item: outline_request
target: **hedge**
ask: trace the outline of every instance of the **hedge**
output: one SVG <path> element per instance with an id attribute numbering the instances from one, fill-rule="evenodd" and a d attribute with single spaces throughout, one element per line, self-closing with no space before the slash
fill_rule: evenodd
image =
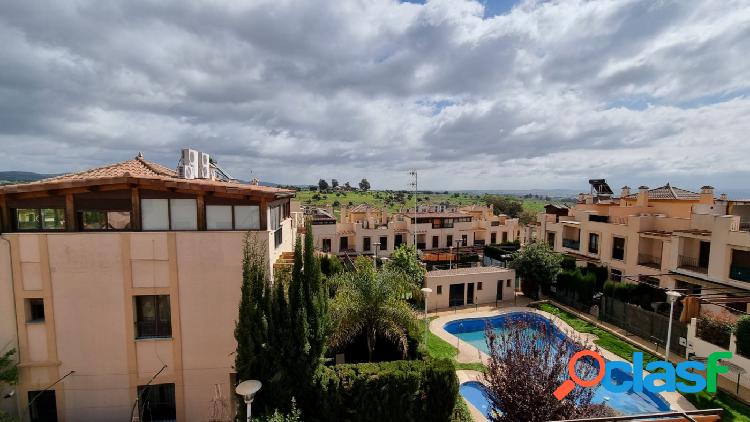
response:
<path id="1" fill-rule="evenodd" d="M 620 282 L 610 280 L 604 283 L 603 290 L 605 296 L 612 297 L 620 301 L 640 306 L 642 308 L 649 311 L 655 311 L 651 305 L 653 302 L 666 302 L 666 295 L 663 290 L 655 288 L 643 283 L 635 284 L 634 283 Z"/>
<path id="2" fill-rule="evenodd" d="M 737 346 L 737 353 L 746 357 L 750 357 L 750 316 L 746 315 L 738 319 L 735 327 L 735 331 Z"/>
<path id="3" fill-rule="evenodd" d="M 580 269 L 576 268 L 575 270 L 569 270 L 561 272 L 557 276 L 556 286 L 559 292 L 576 293 L 578 301 L 588 306 L 592 305 L 592 299 L 595 292 L 596 280 L 594 273 L 588 273 L 584 274 Z"/>
<path id="4" fill-rule="evenodd" d="M 735 322 L 731 317 L 721 313 L 717 314 L 709 313 L 705 313 L 700 316 L 697 321 L 697 333 L 700 338 L 715 345 L 717 345 L 725 349 L 729 349 L 731 334 L 735 326 Z"/>
<path id="5" fill-rule="evenodd" d="M 316 418 L 321 421 L 378 421 L 388 420 L 411 421 L 449 421 L 454 410 L 459 388 L 453 362 L 447 359 L 426 360 L 397 361 L 378 363 L 346 364 L 320 368 L 317 379 L 320 397 Z"/>

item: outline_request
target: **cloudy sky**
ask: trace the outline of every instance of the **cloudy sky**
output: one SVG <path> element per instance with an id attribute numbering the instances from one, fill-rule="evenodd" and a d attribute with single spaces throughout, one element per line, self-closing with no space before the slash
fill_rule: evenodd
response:
<path id="1" fill-rule="evenodd" d="M 149 159 L 174 167 L 181 146 L 206 150 L 236 177 L 286 183 L 314 183 L 322 177 L 354 182 L 366 176 L 375 188 L 404 188 L 408 182 L 407 168 L 417 168 L 425 189 L 580 188 L 591 177 L 605 177 L 615 186 L 666 183 L 695 188 L 707 183 L 723 189 L 748 188 L 750 177 L 750 1 L 649 0 L 583 1 L 437 0 L 402 2 L 391 0 L 212 0 L 43 1 L 5 0 L 0 11 L 0 170 L 63 172 L 129 159 L 140 150 Z"/>

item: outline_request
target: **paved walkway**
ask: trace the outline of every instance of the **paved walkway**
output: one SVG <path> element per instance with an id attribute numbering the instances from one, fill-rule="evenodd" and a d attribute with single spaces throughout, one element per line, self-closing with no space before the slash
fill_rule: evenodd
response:
<path id="1" fill-rule="evenodd" d="M 575 335 L 583 340 L 592 341 L 598 337 L 592 334 L 580 333 L 576 331 L 564 321 L 549 313 L 532 308 L 516 306 L 501 307 L 500 308 L 478 309 L 473 312 L 452 312 L 438 313 L 438 317 L 430 322 L 430 330 L 436 335 L 450 344 L 457 346 L 459 352 L 456 359 L 460 362 L 481 362 L 486 364 L 489 358 L 488 356 L 475 347 L 465 342 L 461 342 L 459 338 L 449 333 L 443 328 L 446 323 L 459 319 L 472 318 L 485 318 L 515 311 L 533 312 L 545 317 L 554 323 L 561 331 Z M 660 394 L 669 404 L 673 410 L 695 410 L 694 406 L 683 396 L 676 392 L 665 392 Z M 605 359 L 612 361 L 626 361 L 626 360 L 605 349 L 598 348 L 601 354 Z"/>

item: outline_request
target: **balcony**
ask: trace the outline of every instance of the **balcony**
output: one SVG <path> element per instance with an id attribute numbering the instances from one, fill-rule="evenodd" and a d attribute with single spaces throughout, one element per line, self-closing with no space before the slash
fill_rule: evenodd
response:
<path id="1" fill-rule="evenodd" d="M 750 267 L 741 266 L 737 265 L 730 265 L 730 278 L 734 280 L 750 282 Z"/>
<path id="2" fill-rule="evenodd" d="M 648 254 L 639 253 L 638 258 L 638 265 L 644 266 L 657 269 L 661 269 L 661 257 Z"/>
<path id="3" fill-rule="evenodd" d="M 562 243 L 563 247 L 570 249 L 577 250 L 581 249 L 580 248 L 580 240 L 567 239 L 563 238 Z"/>
<path id="4" fill-rule="evenodd" d="M 678 260 L 678 268 L 693 272 L 699 273 L 706 274 L 708 269 L 706 263 L 702 263 L 698 258 L 690 256 L 679 255 Z"/>

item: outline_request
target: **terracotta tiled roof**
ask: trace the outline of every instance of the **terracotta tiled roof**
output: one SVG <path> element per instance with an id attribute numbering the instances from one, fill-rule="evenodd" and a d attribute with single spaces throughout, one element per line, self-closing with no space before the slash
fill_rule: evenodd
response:
<path id="1" fill-rule="evenodd" d="M 700 200 L 700 194 L 680 188 L 674 187 L 667 183 L 666 185 L 656 188 L 648 190 L 648 196 L 649 200 Z M 628 199 L 637 199 L 638 193 L 634 193 L 627 196 Z"/>
<path id="2" fill-rule="evenodd" d="M 278 194 L 289 196 L 293 191 L 273 187 L 254 185 L 232 181 L 228 181 L 204 179 L 186 179 L 180 178 L 176 171 L 156 163 L 148 161 L 140 154 L 134 159 L 78 172 L 61 175 L 28 183 L 0 186 L 0 194 L 70 188 L 78 186 L 90 186 L 100 184 L 122 183 L 128 181 L 138 180 L 178 184 L 182 188 L 188 189 L 192 188 L 206 190 L 224 191 L 232 193 L 241 193 L 256 192 Z"/>
<path id="3" fill-rule="evenodd" d="M 360 212 L 374 211 L 378 212 L 382 211 L 380 209 L 369 204 L 359 204 L 349 209 L 349 212 L 362 213 Z"/>
<path id="4" fill-rule="evenodd" d="M 40 180 L 32 183 L 46 183 L 67 181 L 74 180 L 84 180 L 100 178 L 119 177 L 157 177 L 162 176 L 167 177 L 178 178 L 177 172 L 156 163 L 150 162 L 139 155 L 134 159 L 122 162 L 86 170 L 79 172 L 66 174 L 50 178 Z"/>

